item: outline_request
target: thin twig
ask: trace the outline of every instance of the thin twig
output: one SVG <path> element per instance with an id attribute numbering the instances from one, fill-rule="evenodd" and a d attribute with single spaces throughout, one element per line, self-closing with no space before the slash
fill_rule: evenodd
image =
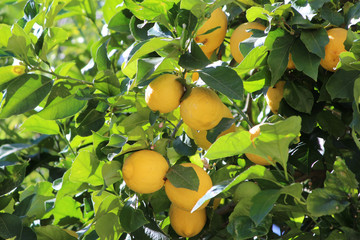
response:
<path id="1" fill-rule="evenodd" d="M 63 76 L 51 71 L 48 71 L 42 68 L 38 67 L 33 67 L 35 68 L 31 68 L 31 70 L 35 70 L 45 73 L 50 74 L 54 76 L 58 79 L 66 79 L 75 81 L 79 82 L 83 84 L 94 85 L 92 82 L 89 82 L 84 80 L 73 78 L 69 76 Z"/>
<path id="2" fill-rule="evenodd" d="M 250 127 L 253 127 L 253 124 L 246 115 L 236 104 L 233 100 L 229 98 L 229 100 L 232 104 L 234 107 L 239 113 L 246 122 L 247 122 Z"/>
<path id="3" fill-rule="evenodd" d="M 175 127 L 171 135 L 171 138 L 174 138 L 180 126 L 181 126 L 183 122 L 182 118 Z"/>

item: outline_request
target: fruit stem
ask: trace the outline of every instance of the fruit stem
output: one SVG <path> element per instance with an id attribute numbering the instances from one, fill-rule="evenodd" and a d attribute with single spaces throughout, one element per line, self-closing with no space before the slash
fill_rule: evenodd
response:
<path id="1" fill-rule="evenodd" d="M 175 136 L 180 126 L 181 126 L 183 122 L 182 118 L 175 127 L 171 135 L 172 140 Z"/>
<path id="2" fill-rule="evenodd" d="M 360 142 L 356 135 L 356 133 L 354 129 L 353 128 L 351 132 L 352 138 L 353 138 L 355 143 L 358 148 L 359 150 L 360 148 Z"/>

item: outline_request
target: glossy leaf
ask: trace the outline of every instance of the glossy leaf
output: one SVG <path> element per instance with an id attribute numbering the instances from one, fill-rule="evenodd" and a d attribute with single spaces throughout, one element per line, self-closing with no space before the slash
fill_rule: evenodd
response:
<path id="1" fill-rule="evenodd" d="M 311 91 L 300 84 L 296 82 L 293 81 L 289 81 L 285 84 L 283 96 L 286 101 L 291 107 L 300 112 L 302 112 L 310 114 L 314 103 L 314 99 L 313 95 Z"/>
<path id="2" fill-rule="evenodd" d="M 238 75 L 233 69 L 227 67 L 219 66 L 215 66 L 213 67 L 209 66 L 198 72 L 202 80 L 208 85 L 214 89 L 217 90 L 230 98 L 235 99 L 242 100 L 244 92 L 242 79 Z"/>
<path id="3" fill-rule="evenodd" d="M 148 221 L 140 209 L 134 209 L 128 202 L 123 208 L 121 211 L 120 216 L 120 221 L 121 225 L 127 233 L 128 232 L 132 232 L 149 222 Z"/>
<path id="4" fill-rule="evenodd" d="M 20 238 L 21 236 L 23 226 L 22 225 L 21 219 L 18 217 L 17 216 L 6 213 L 0 213 L 0 237 L 4 238 L 5 239 L 9 239 L 15 237 Z"/>
<path id="5" fill-rule="evenodd" d="M 21 126 L 21 128 L 25 131 L 31 131 L 43 134 L 51 135 L 56 134 L 60 134 L 59 126 L 58 125 L 55 120 L 47 120 L 42 118 L 37 115 L 32 115 L 31 117 L 27 118 Z"/>
<path id="6" fill-rule="evenodd" d="M 14 81 L 8 86 L 7 91 L 5 102 L 1 109 L 0 118 L 6 118 L 13 115 L 17 115 L 26 112 L 35 108 L 46 96 L 50 91 L 52 87 L 52 81 L 50 78 L 40 75 L 30 74 L 26 74 L 21 76 Z"/>
<path id="7" fill-rule="evenodd" d="M 353 99 L 353 89 L 355 80 L 358 78 L 358 71 L 344 71 L 340 69 L 337 71 L 331 76 L 326 84 L 326 88 L 330 95 L 332 99 L 338 98 L 342 98 Z"/>
<path id="8" fill-rule="evenodd" d="M 180 165 L 173 165 L 169 170 L 166 175 L 166 177 L 171 183 L 173 185 L 177 188 L 184 188 L 189 189 L 194 191 L 198 191 L 199 183 L 199 179 L 195 171 L 192 167 L 187 167 Z"/>
<path id="9" fill-rule="evenodd" d="M 325 46 L 328 44 L 329 40 L 326 30 L 324 28 L 320 28 L 316 30 L 309 30 L 305 31 L 305 30 L 301 32 L 300 38 L 308 50 L 310 52 L 315 54 L 321 58 L 325 58 Z"/>

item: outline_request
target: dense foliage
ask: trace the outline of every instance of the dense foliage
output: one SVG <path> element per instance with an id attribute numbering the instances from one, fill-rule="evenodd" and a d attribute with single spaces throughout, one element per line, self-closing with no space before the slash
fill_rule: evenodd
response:
<path id="1" fill-rule="evenodd" d="M 42 240 L 101 239 L 179 239 L 169 222 L 170 202 L 163 188 L 151 194 L 137 194 L 125 184 L 121 170 L 125 159 L 130 153 L 144 149 L 156 150 L 169 161 L 168 182 L 190 189 L 197 189 L 199 182 L 194 172 L 178 167 L 180 163 L 191 162 L 203 167 L 211 177 L 213 186 L 197 203 L 194 210 L 208 200 L 206 226 L 193 239 L 358 239 L 360 235 L 358 184 L 360 177 L 360 37 L 358 33 L 360 20 L 360 2 L 337 0 L 142 0 L 0 0 L 0 239 Z M 193 86 L 207 86 L 216 91 L 235 119 L 225 118 L 207 134 L 207 139 L 214 144 L 206 151 L 196 145 L 182 121 L 179 108 L 169 113 L 152 112 L 145 102 L 145 89 L 153 79 L 164 73 L 176 74 L 186 88 L 185 99 Z M 198 30 L 214 10 L 220 7 L 227 15 L 227 28 L 225 40 L 208 59 L 194 39 Z M 327 30 L 336 27 L 347 29 L 347 36 L 336 71 L 325 70 L 320 64 L 329 40 Z M 251 30 L 252 36 L 238 46 L 245 59 L 238 64 L 230 53 L 230 38 L 234 30 L 243 22 L 258 22 L 265 26 L 265 30 Z M 271 112 L 264 96 L 280 79 L 286 81 L 278 115 Z M 242 181 L 253 182 L 259 187 L 251 196 L 235 190 Z M 246 152 L 274 159 L 270 165 L 262 166 L 249 161 Z M 254 145 L 247 130 L 260 123 L 270 123 L 263 125 Z M 218 135 L 234 123 L 238 130 L 217 139 Z M 296 69 L 287 69 L 290 53 Z M 201 79 L 195 82 L 191 80 L 197 73 Z"/>

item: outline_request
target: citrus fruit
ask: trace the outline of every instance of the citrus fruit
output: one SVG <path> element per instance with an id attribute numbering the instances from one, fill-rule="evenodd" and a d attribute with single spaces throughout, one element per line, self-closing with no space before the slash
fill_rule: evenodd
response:
<path id="1" fill-rule="evenodd" d="M 226 34 L 227 26 L 227 19 L 226 14 L 220 9 L 222 8 L 216 8 L 211 14 L 210 18 L 205 21 L 203 25 L 199 28 L 196 34 L 195 41 L 198 43 L 200 43 L 204 44 L 200 46 L 204 53 L 208 53 L 211 52 L 220 46 L 224 39 Z"/>
<path id="2" fill-rule="evenodd" d="M 184 88 L 182 84 L 175 79 L 179 78 L 175 75 L 169 74 L 163 74 L 152 81 L 148 86 L 145 91 L 145 100 L 149 108 L 154 111 L 158 111 L 161 113 L 166 113 L 170 112 L 174 110 L 179 106 L 181 98 L 184 92 Z"/>
<path id="3" fill-rule="evenodd" d="M 266 27 L 256 22 L 248 22 L 240 25 L 234 30 L 231 36 L 230 41 L 230 50 L 232 55 L 237 62 L 240 63 L 244 58 L 241 52 L 240 51 L 239 46 L 240 42 L 241 42 L 251 37 L 252 33 L 251 31 L 247 33 L 247 30 L 252 29 L 265 30 Z"/>
<path id="4" fill-rule="evenodd" d="M 165 158 L 159 153 L 154 151 L 148 150 L 141 150 L 131 154 L 131 155 L 125 159 L 122 170 L 124 180 L 127 186 L 134 191 L 138 193 L 152 193 L 157 191 L 162 188 L 165 182 L 164 178 L 169 168 L 169 166 Z"/>
<path id="5" fill-rule="evenodd" d="M 328 43 L 325 47 L 325 57 L 320 61 L 320 65 L 326 70 L 334 72 L 337 65 L 339 61 L 339 57 L 340 53 L 346 51 L 345 49 L 344 42 L 346 40 L 347 36 L 347 30 L 346 30 L 342 28 L 333 28 L 327 31 L 327 33 L 329 38 L 329 42 Z"/>
<path id="6" fill-rule="evenodd" d="M 289 58 L 288 62 L 287 69 L 295 69 L 296 68 L 294 63 L 292 59 L 292 55 L 290 54 L 289 54 Z"/>
<path id="7" fill-rule="evenodd" d="M 258 155 L 250 153 L 245 153 L 246 157 L 251 161 L 256 164 L 263 165 L 271 165 L 272 159 L 272 158 L 268 156 L 268 160 Z M 249 130 L 250 134 L 250 139 L 253 143 L 254 147 L 256 148 L 255 144 L 254 143 L 254 139 L 260 135 L 260 125 L 256 125 Z"/>
<path id="8" fill-rule="evenodd" d="M 223 108 L 224 105 L 221 100 L 216 93 L 212 90 L 207 88 L 200 87 L 192 88 L 191 92 L 188 97 L 181 102 L 180 107 L 180 114 L 185 124 L 186 124 L 191 128 L 197 130 L 206 130 L 214 128 L 222 119 L 224 109 Z"/>
<path id="9" fill-rule="evenodd" d="M 178 235 L 189 238 L 194 236 L 201 232 L 201 231 L 205 225 L 207 219 L 206 218 L 206 209 L 200 209 L 192 213 L 188 211 L 186 211 L 178 207 L 174 204 L 171 204 L 169 212 L 170 222 L 170 223 L 172 227 Z"/>
<path id="10" fill-rule="evenodd" d="M 207 191 L 212 187 L 212 181 L 209 175 L 199 166 L 192 163 L 182 163 L 181 165 L 185 167 L 192 167 L 195 171 L 199 179 L 199 186 L 197 191 L 192 190 L 184 188 L 178 188 L 173 185 L 169 180 L 166 180 L 165 185 L 165 191 L 170 201 L 178 207 L 182 209 L 187 211 L 191 211 L 194 206 L 199 199 L 204 196 Z M 206 201 L 199 209 L 205 208 L 208 205 L 209 201 Z"/>
<path id="11" fill-rule="evenodd" d="M 283 97 L 283 94 L 284 86 L 286 82 L 284 81 L 279 81 L 273 86 L 275 87 L 269 87 L 267 93 L 265 97 L 267 103 L 271 111 L 275 114 L 277 114 L 280 106 L 280 103 Z"/>
<path id="12" fill-rule="evenodd" d="M 204 130 L 200 131 L 192 129 L 191 128 L 191 133 L 192 137 L 197 145 L 198 146 L 205 150 L 207 150 L 212 144 L 211 142 L 207 140 L 207 132 L 209 131 Z M 236 127 L 235 124 L 232 124 L 229 128 L 219 134 L 217 138 L 218 138 L 227 134 L 231 132 L 235 132 L 236 131 Z M 224 105 L 224 113 L 223 118 L 233 118 L 233 117 L 229 109 Z"/>
<path id="13" fill-rule="evenodd" d="M 250 181 L 246 181 L 248 182 L 243 182 L 238 185 L 235 191 L 233 200 L 236 203 L 245 198 L 251 198 L 261 191 L 260 187 L 255 183 Z"/>

